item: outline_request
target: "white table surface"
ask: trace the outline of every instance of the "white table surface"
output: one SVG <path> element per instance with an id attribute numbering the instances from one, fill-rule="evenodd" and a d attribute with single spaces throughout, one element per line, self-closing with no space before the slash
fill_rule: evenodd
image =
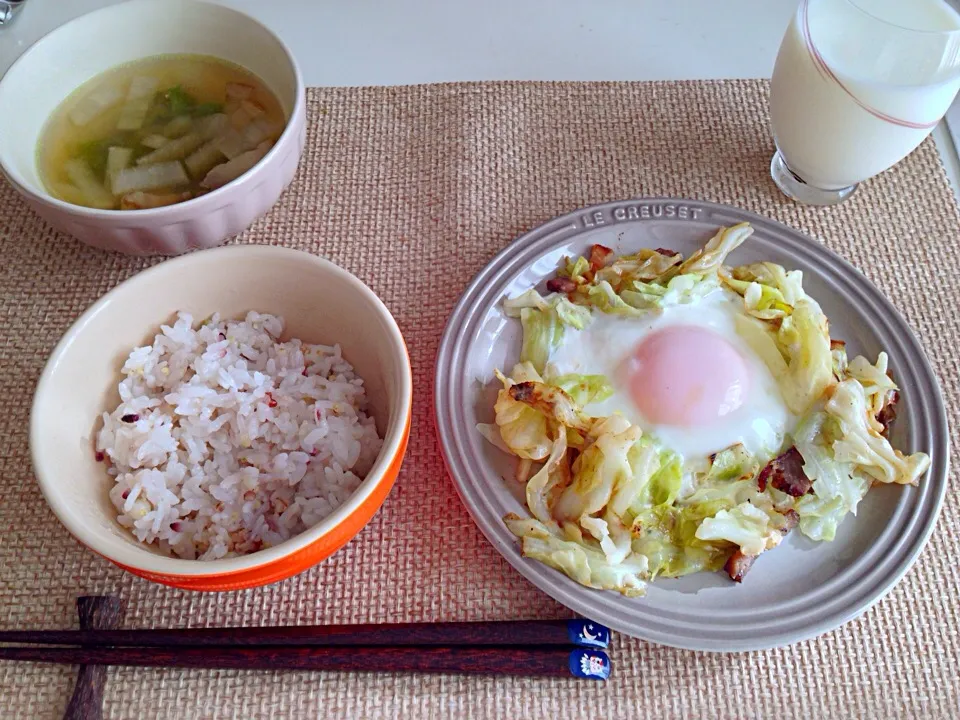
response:
<path id="1" fill-rule="evenodd" d="M 770 76 L 781 37 L 798 0 L 219 0 L 224 4 L 245 11 L 270 27 L 292 48 L 308 86 L 388 85 L 479 80 L 667 80 L 760 77 Z M 72 18 L 118 0 L 28 0 L 14 25 L 0 30 L 0 74 L 38 37 Z M 960 168 L 953 140 L 943 123 L 933 132 L 955 189 Z"/>

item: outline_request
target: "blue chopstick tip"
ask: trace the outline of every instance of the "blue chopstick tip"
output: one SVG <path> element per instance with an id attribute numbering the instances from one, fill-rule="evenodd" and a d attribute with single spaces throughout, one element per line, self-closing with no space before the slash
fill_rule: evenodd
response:
<path id="1" fill-rule="evenodd" d="M 570 653 L 569 668 L 572 675 L 578 678 L 602 680 L 606 680 L 610 677 L 611 664 L 608 656 L 603 652 L 598 650 L 577 648 Z"/>
<path id="2" fill-rule="evenodd" d="M 571 643 L 582 647 L 607 648 L 610 641 L 610 630 L 606 627 L 593 621 L 585 619 L 577 619 L 568 621 L 567 627 Z"/>

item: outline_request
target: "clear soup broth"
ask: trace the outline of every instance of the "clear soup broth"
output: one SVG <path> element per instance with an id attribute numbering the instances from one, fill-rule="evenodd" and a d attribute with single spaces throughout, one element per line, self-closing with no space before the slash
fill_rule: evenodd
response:
<path id="1" fill-rule="evenodd" d="M 240 67 L 211 56 L 164 54 L 111 69 L 82 85 L 57 108 L 42 131 L 38 149 L 38 165 L 43 183 L 53 196 L 70 203 L 99 209 L 132 210 L 160 207 L 188 200 L 225 185 L 248 171 L 266 154 L 283 131 L 287 120 L 278 100 L 257 76 Z"/>

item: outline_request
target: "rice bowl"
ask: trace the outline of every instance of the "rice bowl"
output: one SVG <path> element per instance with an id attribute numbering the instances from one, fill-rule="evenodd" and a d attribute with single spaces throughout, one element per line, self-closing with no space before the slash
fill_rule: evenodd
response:
<path id="1" fill-rule="evenodd" d="M 254 587 L 282 580 L 314 566 L 341 548 L 360 532 L 384 503 L 398 476 L 409 439 L 412 408 L 412 375 L 405 343 L 394 318 L 373 291 L 346 270 L 310 253 L 271 246 L 237 245 L 194 253 L 161 263 L 130 278 L 103 296 L 76 320 L 52 352 L 35 391 L 30 428 L 31 455 L 40 491 L 57 518 L 80 543 L 127 571 L 149 580 L 185 589 L 220 591 Z M 134 348 L 153 345 L 158 328 L 186 310 L 195 318 L 244 318 L 252 310 L 284 318 L 285 326 L 280 343 L 298 339 L 305 344 L 341 347 L 342 354 L 363 381 L 368 413 L 383 444 L 355 491 L 325 517 L 286 540 L 257 550 L 202 561 L 185 559 L 154 543 L 146 544 L 118 522 L 119 511 L 108 495 L 115 482 L 96 455 L 96 442 L 103 427 L 103 412 L 113 413 L 123 400 L 118 391 L 119 374 Z"/>
<path id="2" fill-rule="evenodd" d="M 289 48 L 269 29 L 246 14 L 222 5 L 194 0 L 132 0 L 103 7 L 59 26 L 27 49 L 0 79 L 0 115 L 19 118 L 16 123 L 7 123 L 0 138 L 0 169 L 31 209 L 56 228 L 94 247 L 136 255 L 175 255 L 199 248 L 213 247 L 248 227 L 256 218 L 266 213 L 293 179 L 306 139 L 306 92 L 298 66 Z M 279 101 L 287 121 L 286 128 L 273 148 L 248 173 L 225 186 L 184 203 L 139 210 L 135 213 L 81 207 L 57 198 L 42 183 L 36 150 L 44 124 L 60 103 L 85 82 L 110 69 L 153 55 L 202 54 L 242 67 L 260 78 Z"/>

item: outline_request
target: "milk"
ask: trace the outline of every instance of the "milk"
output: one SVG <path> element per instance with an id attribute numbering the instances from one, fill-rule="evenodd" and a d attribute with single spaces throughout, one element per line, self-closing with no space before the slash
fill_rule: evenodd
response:
<path id="1" fill-rule="evenodd" d="M 889 168 L 918 146 L 948 109 L 960 86 L 956 63 L 960 33 L 946 36 L 945 32 L 960 30 L 960 15 L 938 0 L 856 0 L 856 6 L 849 0 L 803 0 L 787 31 L 776 60 L 771 89 L 771 115 L 776 145 L 792 170 L 807 183 L 829 191 L 851 186 Z M 808 45 L 805 34 L 823 61 L 820 67 Z M 906 32 L 896 25 L 926 32 Z"/>

